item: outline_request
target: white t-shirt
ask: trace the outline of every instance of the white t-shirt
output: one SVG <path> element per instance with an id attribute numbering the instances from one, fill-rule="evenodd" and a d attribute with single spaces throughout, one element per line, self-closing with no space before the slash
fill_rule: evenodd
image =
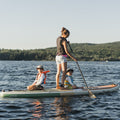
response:
<path id="1" fill-rule="evenodd" d="M 36 86 L 43 85 L 44 85 L 45 74 L 43 73 L 42 72 L 41 77 L 39 77 L 40 75 L 38 77 L 39 79 L 34 81 L 33 85 L 34 83 Z"/>

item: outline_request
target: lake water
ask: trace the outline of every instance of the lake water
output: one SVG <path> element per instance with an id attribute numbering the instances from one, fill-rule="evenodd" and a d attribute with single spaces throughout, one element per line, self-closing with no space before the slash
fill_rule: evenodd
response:
<path id="1" fill-rule="evenodd" d="M 41 98 L 37 99 L 9 98 L 0 98 L 0 120 L 55 120 L 109 120 L 120 120 L 120 90 L 117 91 L 112 93 L 105 93 L 97 95 L 96 94 L 97 99 L 92 99 L 87 96 L 64 97 L 57 97 Z M 50 70 L 51 72 L 47 74 L 47 81 L 46 88 L 51 88 L 55 87 L 56 63 L 53 61 L 46 61 L 48 62 L 42 61 L 0 61 L 0 90 L 4 89 L 5 90 L 21 90 L 26 89 L 26 86 L 31 85 L 34 80 L 37 73 L 36 68 L 36 66 L 40 64 L 44 66 L 45 70 Z M 120 79 L 120 62 L 79 62 L 79 64 L 86 80 L 88 86 L 104 85 L 114 83 L 119 83 Z M 84 84 L 75 62 L 68 62 L 68 67 L 73 68 L 74 70 L 73 76 L 74 80 L 74 84 L 75 83 L 79 86 L 84 86 Z"/>

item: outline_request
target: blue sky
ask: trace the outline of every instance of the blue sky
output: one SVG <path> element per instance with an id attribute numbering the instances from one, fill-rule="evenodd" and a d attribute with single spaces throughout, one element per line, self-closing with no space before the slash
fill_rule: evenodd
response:
<path id="1" fill-rule="evenodd" d="M 0 48 L 17 49 L 28 49 L 45 48 L 52 47 L 56 46 L 56 39 L 61 33 L 61 29 L 63 26 L 69 29 L 71 33 L 69 39 L 71 43 L 105 43 L 117 41 L 120 41 L 120 0 L 0 0 Z"/>

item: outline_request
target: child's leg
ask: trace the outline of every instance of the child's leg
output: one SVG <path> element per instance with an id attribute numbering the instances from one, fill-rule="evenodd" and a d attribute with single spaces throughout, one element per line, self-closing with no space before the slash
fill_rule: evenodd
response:
<path id="1" fill-rule="evenodd" d="M 36 86 L 35 85 L 31 85 L 27 87 L 27 90 L 35 90 L 36 88 Z"/>

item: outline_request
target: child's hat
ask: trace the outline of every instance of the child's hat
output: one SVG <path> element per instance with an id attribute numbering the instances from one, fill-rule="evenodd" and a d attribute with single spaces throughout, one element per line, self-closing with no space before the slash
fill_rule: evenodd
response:
<path id="1" fill-rule="evenodd" d="M 73 73 L 74 70 L 70 68 L 68 68 L 66 72 L 66 73 L 72 71 Z"/>
<path id="2" fill-rule="evenodd" d="M 38 69 L 44 69 L 42 65 L 38 65 L 37 68 Z"/>

